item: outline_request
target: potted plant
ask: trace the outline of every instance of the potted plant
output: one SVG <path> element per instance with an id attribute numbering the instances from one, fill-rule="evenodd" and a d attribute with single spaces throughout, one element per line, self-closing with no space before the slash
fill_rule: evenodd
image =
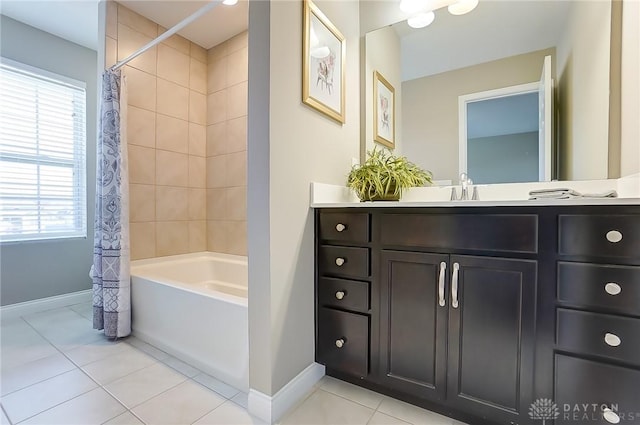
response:
<path id="1" fill-rule="evenodd" d="M 404 189 L 412 187 L 418 187 L 432 183 L 432 173 L 422 169 L 404 157 L 393 156 L 386 148 L 378 150 L 376 146 L 372 151 L 367 151 L 368 157 L 364 163 L 358 166 L 354 166 L 348 176 L 347 186 L 355 191 L 361 201 L 377 201 L 382 200 L 395 201 L 399 200 Z"/>

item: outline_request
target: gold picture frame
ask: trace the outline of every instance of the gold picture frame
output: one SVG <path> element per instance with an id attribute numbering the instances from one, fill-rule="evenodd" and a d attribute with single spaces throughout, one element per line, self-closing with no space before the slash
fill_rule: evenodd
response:
<path id="1" fill-rule="evenodd" d="M 302 102 L 319 111 L 341 124 L 345 124 L 345 38 L 341 33 L 317 7 L 311 0 L 304 0 L 303 15 L 303 55 Z"/>
<path id="2" fill-rule="evenodd" d="M 374 138 L 375 142 L 379 143 L 391 149 L 395 149 L 395 89 L 378 71 L 374 71 L 373 86 L 373 97 L 374 101 L 373 110 L 374 132 Z"/>

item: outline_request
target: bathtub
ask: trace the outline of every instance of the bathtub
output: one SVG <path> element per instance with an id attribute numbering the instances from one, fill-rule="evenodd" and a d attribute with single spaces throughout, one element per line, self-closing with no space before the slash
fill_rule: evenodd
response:
<path id="1" fill-rule="evenodd" d="M 133 335 L 144 341 L 161 349 L 187 363 L 246 393 L 249 388 L 248 371 L 249 365 L 247 291 L 247 257 L 207 252 L 131 261 L 132 323 Z"/>

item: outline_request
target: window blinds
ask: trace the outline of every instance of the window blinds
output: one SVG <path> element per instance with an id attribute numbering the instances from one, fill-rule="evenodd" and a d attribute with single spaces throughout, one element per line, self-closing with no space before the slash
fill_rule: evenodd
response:
<path id="1" fill-rule="evenodd" d="M 0 66 L 0 241 L 15 241 L 71 237 L 86 237 L 87 222 L 86 211 L 86 96 L 84 84 L 56 75 L 2 59 Z"/>

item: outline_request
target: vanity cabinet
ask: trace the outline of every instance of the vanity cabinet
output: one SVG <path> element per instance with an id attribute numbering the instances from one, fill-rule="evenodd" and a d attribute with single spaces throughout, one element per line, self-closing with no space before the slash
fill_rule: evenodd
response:
<path id="1" fill-rule="evenodd" d="M 599 410 L 589 423 L 607 423 L 624 409 L 640 412 L 640 247 L 640 206 L 570 206 L 564 207 L 350 208 L 316 210 L 316 360 L 326 365 L 328 374 L 473 424 L 538 424 L 541 418 L 530 418 L 530 405 L 539 399 L 551 399 L 558 405 L 560 416 L 545 423 L 575 423 L 575 417 L 564 414 L 565 404 L 598 403 Z M 640 423 L 629 420 L 629 413 L 620 423 Z M 349 228 L 353 236 L 343 234 Z"/>

